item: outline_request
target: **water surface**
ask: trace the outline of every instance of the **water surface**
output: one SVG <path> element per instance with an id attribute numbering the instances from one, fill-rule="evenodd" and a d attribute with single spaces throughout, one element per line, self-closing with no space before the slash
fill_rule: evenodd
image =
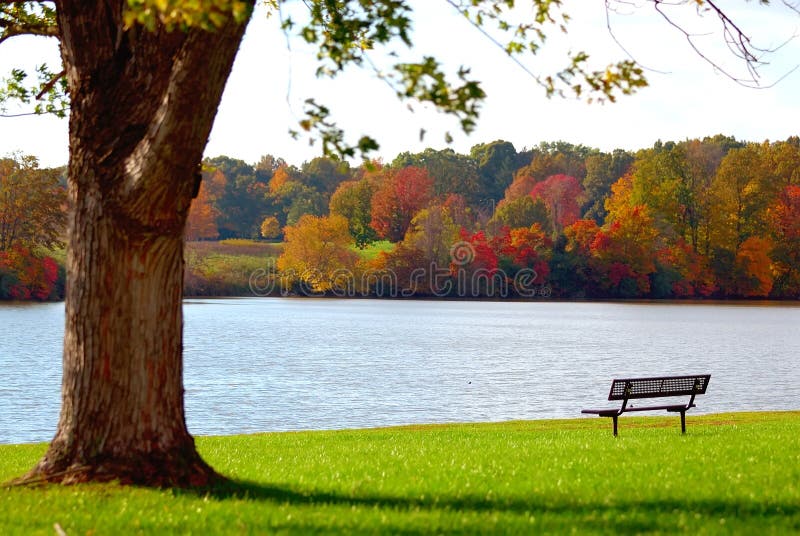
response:
<path id="1" fill-rule="evenodd" d="M 579 417 L 583 407 L 605 407 L 611 377 L 709 373 L 712 377 L 707 395 L 698 398 L 697 413 L 800 408 L 799 307 L 792 304 L 709 304 L 418 301 L 253 298 L 185 301 L 185 373 L 187 420 L 191 433 L 202 435 L 281 430 L 364 427 L 419 423 Z M 0 443 L 50 440 L 58 417 L 63 304 L 0 304 Z"/>

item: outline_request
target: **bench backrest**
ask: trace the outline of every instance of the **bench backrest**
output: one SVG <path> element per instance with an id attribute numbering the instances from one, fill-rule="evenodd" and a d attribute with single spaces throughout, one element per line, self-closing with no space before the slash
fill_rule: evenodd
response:
<path id="1" fill-rule="evenodd" d="M 697 395 L 705 393 L 710 379 L 710 374 L 702 375 L 675 376 L 663 377 L 613 379 L 608 400 L 617 400 L 674 396 Z"/>

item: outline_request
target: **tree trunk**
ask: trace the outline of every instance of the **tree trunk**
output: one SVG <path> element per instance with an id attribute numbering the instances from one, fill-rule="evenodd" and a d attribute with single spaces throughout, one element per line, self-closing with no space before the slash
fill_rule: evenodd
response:
<path id="1" fill-rule="evenodd" d="M 205 485 L 217 477 L 213 470 L 200 458 L 185 424 L 182 375 L 182 323 L 183 233 L 189 206 L 199 178 L 199 165 L 224 86 L 245 27 L 232 21 L 215 32 L 124 29 L 122 18 L 124 1 L 64 1 L 57 4 L 62 54 L 71 96 L 69 182 L 70 214 L 61 414 L 56 434 L 46 454 L 28 477 L 64 482 L 119 480 L 124 483 L 163 486 Z"/>

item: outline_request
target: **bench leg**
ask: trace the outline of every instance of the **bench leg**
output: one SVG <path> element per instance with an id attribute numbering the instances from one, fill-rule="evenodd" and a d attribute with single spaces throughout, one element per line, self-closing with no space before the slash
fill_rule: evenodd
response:
<path id="1" fill-rule="evenodd" d="M 618 435 L 618 416 L 614 415 L 616 416 L 612 416 L 613 422 L 613 435 L 616 436 Z"/>
<path id="2" fill-rule="evenodd" d="M 682 434 L 685 434 L 686 430 L 685 419 L 685 411 L 682 411 L 680 412 L 681 416 L 681 424 Z"/>

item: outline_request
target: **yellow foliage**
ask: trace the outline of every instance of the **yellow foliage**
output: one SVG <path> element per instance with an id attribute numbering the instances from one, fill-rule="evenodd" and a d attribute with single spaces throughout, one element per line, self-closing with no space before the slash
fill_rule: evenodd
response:
<path id="1" fill-rule="evenodd" d="M 282 271 L 285 278 L 305 284 L 314 292 L 325 292 L 332 289 L 337 278 L 343 274 L 353 274 L 359 257 L 351 248 L 352 242 L 346 219 L 338 215 L 322 216 L 304 215 L 295 226 L 287 226 L 284 230 L 284 251 L 277 261 L 278 268 Z"/>

